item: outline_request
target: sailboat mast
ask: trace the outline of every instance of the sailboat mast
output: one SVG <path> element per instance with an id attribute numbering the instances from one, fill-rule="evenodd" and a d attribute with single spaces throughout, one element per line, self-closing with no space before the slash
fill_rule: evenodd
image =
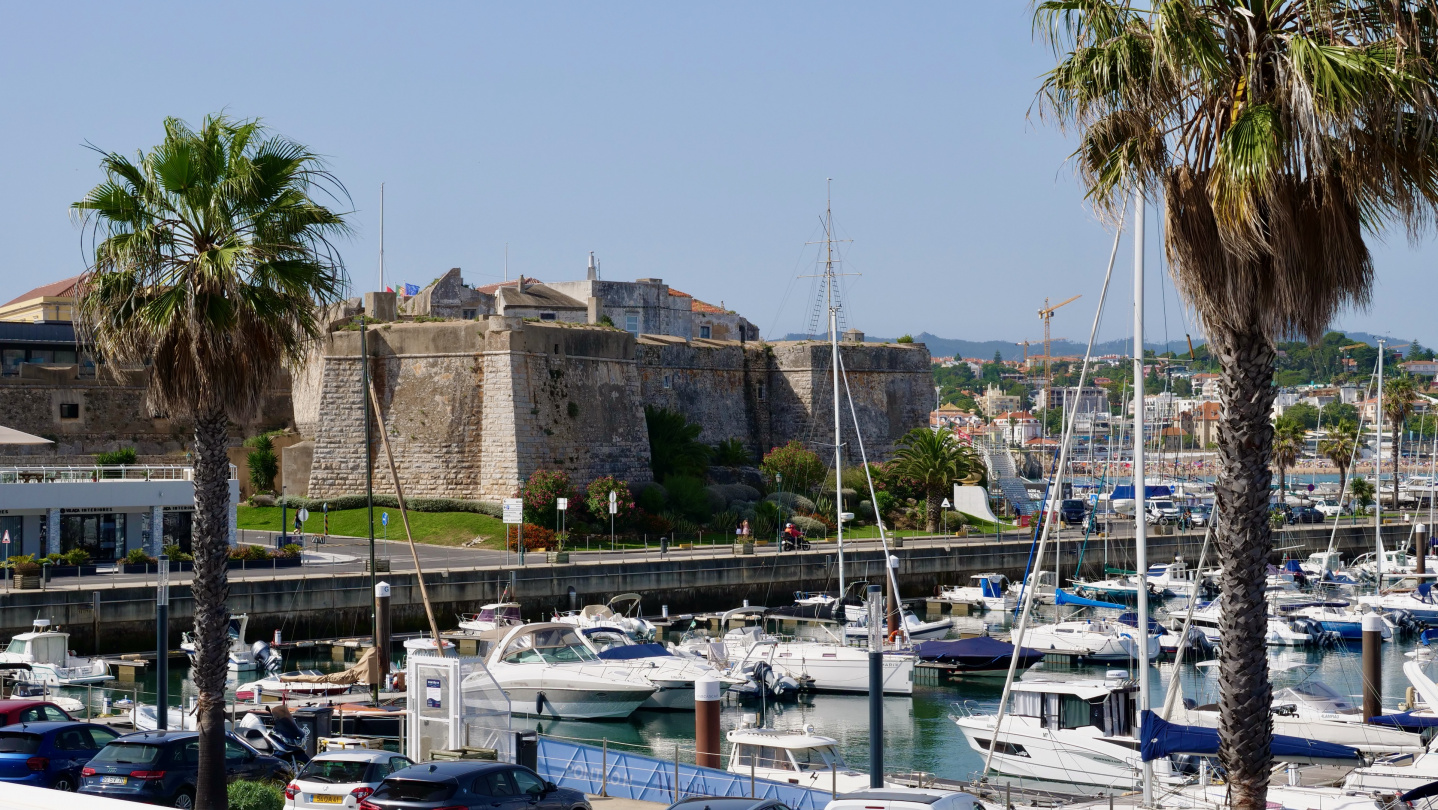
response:
<path id="1" fill-rule="evenodd" d="M 1381 537 L 1382 494 L 1381 490 L 1382 460 L 1382 443 L 1384 428 L 1383 395 L 1384 354 L 1385 344 L 1384 339 L 1378 339 L 1378 373 L 1375 421 L 1377 435 L 1374 474 L 1375 514 L 1374 518 L 1377 583 L 1378 592 L 1382 593 L 1383 557 L 1384 552 Z M 1395 474 L 1394 486 L 1396 499 L 1397 478 Z"/>
<path id="2" fill-rule="evenodd" d="M 836 521 L 836 535 L 838 555 L 839 610 L 844 611 L 842 601 L 846 593 L 843 533 L 842 475 L 841 470 L 842 456 L 839 387 L 840 383 L 840 371 L 837 326 L 837 314 L 838 304 L 834 295 L 834 286 L 836 279 L 833 269 L 833 240 L 831 194 L 831 178 L 826 193 L 825 243 L 826 253 L 825 282 L 833 372 L 833 400 L 835 493 Z"/>
<path id="3" fill-rule="evenodd" d="M 379 242 L 379 284 L 376 292 L 382 292 L 385 290 L 384 271 L 384 182 L 381 186 L 380 215 Z"/>
<path id="4" fill-rule="evenodd" d="M 1138 649 L 1139 712 L 1148 711 L 1151 705 L 1149 681 L 1147 564 L 1146 549 L 1146 497 L 1144 424 L 1145 414 L 1144 387 L 1144 244 L 1146 217 L 1143 184 L 1139 183 L 1135 191 L 1134 242 L 1134 343 L 1133 347 L 1134 405 L 1134 434 L 1133 479 L 1135 510 L 1135 565 L 1138 582 L 1137 595 L 1137 623 L 1134 641 Z M 1153 796 L 1152 785 L 1153 771 L 1151 762 L 1145 761 L 1143 765 L 1142 794 L 1144 808 L 1152 807 Z"/>

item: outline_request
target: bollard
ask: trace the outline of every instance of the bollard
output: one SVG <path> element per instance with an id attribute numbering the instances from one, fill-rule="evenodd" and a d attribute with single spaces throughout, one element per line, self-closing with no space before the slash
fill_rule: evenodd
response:
<path id="1" fill-rule="evenodd" d="M 663 619 L 667 620 L 669 617 L 669 610 L 667 605 L 661 605 L 661 614 Z"/>
<path id="2" fill-rule="evenodd" d="M 889 603 L 887 613 L 887 632 L 890 637 L 894 638 L 899 629 L 901 606 L 894 588 L 900 561 L 896 555 L 889 555 L 889 565 L 894 575 L 886 578 Z M 881 787 L 880 784 L 873 787 Z"/>
<path id="3" fill-rule="evenodd" d="M 273 646 L 277 647 L 282 644 L 282 630 L 278 628 L 274 630 L 273 641 Z"/>
<path id="4" fill-rule="evenodd" d="M 1365 613 L 1362 618 L 1362 645 L 1363 719 L 1365 723 L 1375 716 L 1382 714 L 1381 654 L 1383 621 L 1381 616 L 1375 613 Z"/>
<path id="5" fill-rule="evenodd" d="M 882 588 L 877 585 L 869 585 L 867 591 L 867 601 L 869 621 L 869 706 L 870 785 L 872 789 L 884 788 L 883 767 L 882 701 L 883 697 L 883 638 L 881 634 L 883 603 Z"/>
<path id="6" fill-rule="evenodd" d="M 720 768 L 720 709 L 721 687 L 718 679 L 707 673 L 695 679 L 695 699 L 696 703 L 695 724 L 696 761 L 700 767 Z"/>
<path id="7" fill-rule="evenodd" d="M 608 772 L 607 765 L 607 737 L 603 739 L 601 774 L 601 788 L 599 794 L 602 797 L 607 797 L 607 776 Z"/>
<path id="8" fill-rule="evenodd" d="M 1415 565 L 1415 573 L 1421 576 L 1426 572 L 1426 557 L 1429 547 L 1428 526 L 1422 522 L 1414 525 Z"/>
<path id="9" fill-rule="evenodd" d="M 391 639 L 392 633 L 391 597 L 392 588 L 388 583 L 381 581 L 375 585 L 375 607 L 376 611 L 375 634 L 375 644 L 378 662 L 376 683 L 383 687 L 383 681 L 390 670 Z M 436 639 L 436 652 L 443 656 L 443 648 L 440 640 Z"/>

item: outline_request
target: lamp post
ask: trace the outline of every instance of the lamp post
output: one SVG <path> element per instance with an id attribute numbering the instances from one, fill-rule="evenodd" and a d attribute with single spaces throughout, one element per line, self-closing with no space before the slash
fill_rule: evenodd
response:
<path id="1" fill-rule="evenodd" d="M 156 688 L 157 688 L 156 713 L 157 730 L 167 730 L 168 708 L 168 607 L 170 567 L 170 561 L 167 555 L 161 554 L 158 559 L 157 574 L 156 607 L 157 635 Z"/>

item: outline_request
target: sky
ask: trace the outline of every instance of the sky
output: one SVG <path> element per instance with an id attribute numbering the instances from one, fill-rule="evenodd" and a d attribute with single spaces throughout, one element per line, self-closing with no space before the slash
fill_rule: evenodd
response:
<path id="1" fill-rule="evenodd" d="M 877 337 L 926 332 L 955 339 L 1041 339 L 1038 307 L 1082 294 L 1053 317 L 1053 336 L 1083 341 L 1089 332 L 1114 235 L 1089 210 L 1067 159 L 1073 141 L 1033 109 L 1034 94 L 1054 56 L 1032 34 L 1027 2 L 966 3 L 424 3 L 5 3 L 0 39 L 0 189 L 0 301 L 85 269 L 85 254 L 69 205 L 102 179 L 94 147 L 131 154 L 160 142 L 166 116 L 197 123 L 209 112 L 262 118 L 270 128 L 323 154 L 350 195 L 339 203 L 355 230 L 341 252 L 356 293 L 378 286 L 381 183 L 385 184 L 385 281 L 424 284 L 456 266 L 473 286 L 502 280 L 507 272 L 546 280 L 581 279 L 591 250 L 609 279 L 659 277 L 673 287 L 745 314 L 768 338 L 809 330 L 816 251 L 829 188 L 844 264 L 844 322 Z M 1334 326 L 1438 343 L 1432 324 L 1434 237 L 1413 248 L 1401 234 L 1373 245 L 1379 280 L 1369 312 L 1344 313 Z M 1150 206 L 1146 295 L 1148 340 L 1202 333 L 1162 275 L 1154 208 Z M 1132 249 L 1125 237 L 1099 337 L 1131 336 Z"/>

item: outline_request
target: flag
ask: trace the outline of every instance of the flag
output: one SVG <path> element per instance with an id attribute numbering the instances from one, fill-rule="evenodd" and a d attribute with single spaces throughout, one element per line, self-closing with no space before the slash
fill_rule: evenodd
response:
<path id="1" fill-rule="evenodd" d="M 386 287 L 384 292 L 388 292 L 393 293 L 394 289 L 391 287 Z"/>
<path id="2" fill-rule="evenodd" d="M 417 295 L 420 290 L 419 286 L 417 285 L 406 283 L 404 286 L 404 294 L 407 296 L 412 296 Z"/>

